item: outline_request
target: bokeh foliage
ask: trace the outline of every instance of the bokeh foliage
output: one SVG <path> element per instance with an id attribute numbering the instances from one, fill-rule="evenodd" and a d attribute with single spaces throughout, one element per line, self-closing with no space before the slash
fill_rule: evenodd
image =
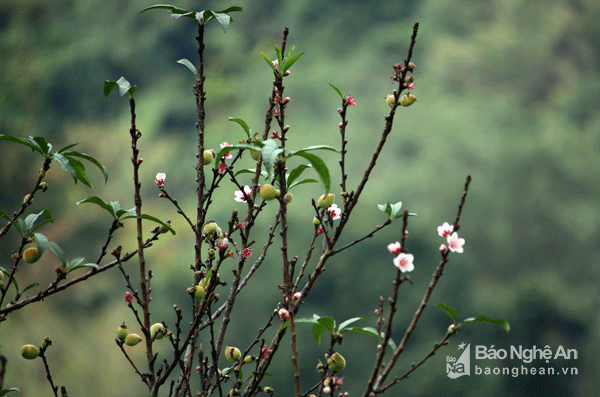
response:
<path id="1" fill-rule="evenodd" d="M 289 42 L 306 54 L 294 67 L 285 91 L 292 99 L 286 115 L 291 126 L 289 148 L 320 144 L 339 146 L 337 131 L 339 99 L 328 83 L 353 93 L 360 104 L 349 113 L 350 172 L 357 180 L 367 162 L 361 151 L 369 152 L 383 126 L 384 97 L 391 92 L 392 65 L 403 60 L 413 21 L 421 24 L 415 60 L 417 103 L 404 112 L 370 186 L 378 192 L 363 200 L 354 238 L 362 234 L 361 225 L 382 222 L 376 203 L 403 201 L 404 207 L 420 215 L 410 222 L 409 250 L 415 255 L 414 287 L 406 288 L 398 334 L 407 326 L 438 259 L 436 227 L 453 216 L 466 173 L 474 178 L 462 221 L 465 253 L 452 259 L 432 300 L 452 305 L 465 317 L 482 313 L 507 319 L 513 328 L 508 336 L 486 324 L 468 328 L 456 339 L 477 344 L 574 347 L 580 351 L 579 376 L 554 379 L 540 377 L 447 379 L 442 354 L 398 387 L 404 395 L 546 395 L 587 395 L 600 386 L 594 370 L 594 358 L 600 354 L 599 317 L 600 133 L 600 46 L 600 4 L 591 0 L 516 0 L 335 1 L 253 2 L 245 0 L 234 4 L 245 7 L 224 35 L 216 25 L 207 30 L 207 130 L 215 150 L 222 141 L 237 143 L 244 135 L 227 117 L 244 118 L 254 130 L 261 130 L 272 74 L 257 51 L 270 51 L 286 25 L 290 28 Z M 171 305 L 186 307 L 187 268 L 193 259 L 192 236 L 169 205 L 158 199 L 153 179 L 156 172 L 167 172 L 169 189 L 187 209 L 194 207 L 193 159 L 195 113 L 190 72 L 175 62 L 183 57 L 195 61 L 195 24 L 170 20 L 161 13 L 138 14 L 149 2 L 107 2 L 22 0 L 0 4 L 0 134 L 44 136 L 58 147 L 74 142 L 105 165 L 112 176 L 105 188 L 101 176 L 92 174 L 93 191 L 80 184 L 74 186 L 64 172 L 50 172 L 50 191 L 31 210 L 50 208 L 57 221 L 46 232 L 73 257 L 97 255 L 89 250 L 103 240 L 110 221 L 102 211 L 74 206 L 89 194 L 123 202 L 123 208 L 133 207 L 127 140 L 127 103 L 102 97 L 103 82 L 123 75 L 138 86 L 138 128 L 142 131 L 143 191 L 147 208 L 172 219 L 179 235 L 148 252 L 154 273 L 154 313 L 172 322 Z M 73 395 L 119 395 L 125 385 L 130 395 L 144 395 L 113 343 L 115 328 L 129 316 L 123 303 L 124 285 L 116 271 L 96 277 L 91 288 L 82 286 L 11 316 L 0 328 L 0 349 L 9 359 L 8 376 L 27 395 L 46 395 L 49 390 L 39 366 L 21 363 L 17 348 L 50 335 L 55 343 L 49 353 L 59 366 L 54 373 Z M 391 231 L 332 261 L 302 312 L 344 319 L 362 315 L 372 322 L 378 297 L 390 289 L 393 270 L 385 245 L 400 238 Z M 4 142 L 0 147 L 2 170 L 1 208 L 10 213 L 21 202 L 41 165 L 26 151 Z M 260 326 L 282 296 L 275 288 L 279 273 L 263 268 L 264 284 L 246 292 L 248 307 L 235 309 L 237 344 L 249 342 L 244 329 Z M 366 375 L 360 363 L 370 366 L 372 338 L 354 335 L 343 342 L 348 351 L 345 383 L 353 393 Z M 443 311 L 430 306 L 408 352 L 406 365 L 419 359 L 449 323 Z M 291 223 L 299 224 L 292 247 L 302 248 L 312 227 L 308 200 L 321 194 L 319 187 L 306 185 L 296 190 Z M 310 327 L 306 325 L 301 361 L 308 372 L 323 353 L 314 349 Z M 54 261 L 49 255 L 30 268 L 29 279 L 53 278 Z M 219 204 L 225 220 L 234 203 L 233 187 Z M 283 354 L 278 369 L 289 377 L 289 359 Z M 0 255 L 10 258 L 11 242 L 3 238 Z M 122 245 L 133 244 L 128 232 L 118 236 Z M 282 396 L 291 383 L 274 385 Z M 220 9 L 214 0 L 202 7 Z M 195 7 L 190 0 L 177 5 Z"/>

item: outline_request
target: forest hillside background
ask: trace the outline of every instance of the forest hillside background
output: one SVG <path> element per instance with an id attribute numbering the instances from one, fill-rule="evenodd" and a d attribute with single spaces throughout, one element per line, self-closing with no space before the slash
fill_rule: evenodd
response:
<path id="1" fill-rule="evenodd" d="M 375 204 L 402 201 L 404 208 L 419 215 L 410 219 L 408 249 L 415 257 L 414 285 L 404 288 L 394 337 L 403 334 L 439 260 L 437 226 L 453 221 L 466 175 L 474 178 L 461 221 L 465 253 L 452 257 L 430 303 L 443 302 L 457 309 L 459 319 L 479 315 L 506 319 L 512 326 L 509 334 L 487 323 L 467 327 L 424 366 L 388 394 L 410 396 L 548 396 L 593 396 L 599 388 L 600 310 L 600 3 L 594 0 L 248 1 L 179 1 L 174 4 L 186 9 L 218 10 L 235 5 L 244 7 L 224 34 L 216 23 L 207 26 L 206 72 L 208 146 L 218 150 L 221 142 L 237 143 L 245 135 L 228 117 L 243 118 L 254 131 L 262 131 L 273 76 L 258 50 L 274 56 L 273 43 L 280 44 L 284 26 L 290 29 L 288 43 L 306 54 L 293 66 L 285 91 L 292 98 L 285 117 L 291 127 L 288 148 L 324 144 L 339 147 L 339 98 L 329 83 L 354 96 L 359 104 L 348 111 L 349 184 L 355 187 L 378 140 L 389 108 L 384 98 L 393 91 L 392 66 L 404 60 L 414 22 L 421 23 L 414 55 L 416 105 L 400 110 L 393 132 L 370 184 L 373 192 L 361 202 L 348 243 L 385 219 Z M 95 189 L 77 183 L 56 167 L 48 174 L 50 190 L 36 198 L 29 213 L 50 209 L 56 221 L 43 230 L 73 258 L 95 259 L 112 220 L 100 208 L 74 204 L 92 194 L 133 208 L 127 100 L 114 95 L 104 100 L 103 82 L 124 76 L 136 86 L 138 127 L 141 132 L 142 190 L 146 212 L 172 221 L 178 235 L 163 239 L 146 253 L 153 272 L 153 314 L 172 322 L 172 304 L 188 309 L 189 266 L 194 260 L 193 235 L 168 201 L 159 199 L 153 176 L 166 172 L 169 192 L 190 212 L 195 208 L 195 108 L 192 73 L 175 61 L 185 58 L 197 63 L 196 26 L 189 19 L 172 20 L 163 10 L 139 14 L 152 1 L 4 0 L 0 2 L 0 133 L 16 136 L 43 136 L 57 148 L 72 143 L 104 164 L 110 173 L 107 185 L 94 167 L 87 168 Z M 4 387 L 20 387 L 22 396 L 51 395 L 41 364 L 22 360 L 19 347 L 50 335 L 54 344 L 48 352 L 55 378 L 72 396 L 145 395 L 145 389 L 114 344 L 114 333 L 121 321 L 134 322 L 123 300 L 126 289 L 121 274 L 116 269 L 12 315 L 0 327 L 0 352 L 9 359 Z M 378 298 L 389 295 L 395 271 L 386 245 L 400 239 L 401 223 L 334 258 L 300 311 L 302 316 L 365 317 L 362 326 L 374 326 Z M 578 349 L 578 360 L 538 365 L 578 367 L 578 376 L 473 376 L 450 380 L 445 373 L 445 355 L 455 355 L 461 342 L 507 349 L 512 345 Z M 235 310 L 229 344 L 246 345 L 260 326 L 281 299 L 279 262 L 264 264 L 259 282 L 244 293 L 245 307 Z M 43 161 L 23 146 L 0 141 L 0 208 L 12 215 L 35 181 Z M 345 388 L 358 396 L 372 365 L 376 339 L 363 334 L 344 338 Z M 422 358 L 443 335 L 451 320 L 431 303 L 403 359 L 405 370 Z M 310 201 L 322 193 L 316 183 L 299 188 L 290 207 L 292 249 L 305 247 L 313 228 Z M 309 379 L 325 349 L 316 347 L 309 325 L 300 329 L 302 371 Z M 292 395 L 291 362 L 284 351 L 273 376 L 276 396 Z M 48 255 L 19 276 L 47 283 L 53 280 L 56 258 Z M 233 186 L 227 186 L 215 204 L 224 224 L 235 206 Z M 0 241 L 0 266 L 7 268 L 20 236 L 13 232 Z M 131 248 L 135 243 L 133 221 L 117 237 L 117 242 Z M 334 154 L 326 155 L 330 169 L 338 171 Z M 499 360 L 488 365 L 521 365 L 519 361 Z"/>

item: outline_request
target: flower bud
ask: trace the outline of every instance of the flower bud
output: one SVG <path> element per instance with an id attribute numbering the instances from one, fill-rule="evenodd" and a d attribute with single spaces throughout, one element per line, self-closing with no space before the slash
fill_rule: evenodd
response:
<path id="1" fill-rule="evenodd" d="M 232 362 L 236 362 L 240 359 L 241 355 L 241 351 L 236 347 L 227 346 L 225 350 L 225 355 L 228 360 Z"/>
<path id="2" fill-rule="evenodd" d="M 165 329 L 164 325 L 161 323 L 154 323 L 150 328 L 150 333 L 151 337 L 157 340 L 158 340 L 162 339 L 165 335 L 166 330 Z"/>
<path id="3" fill-rule="evenodd" d="M 31 264 L 36 262 L 40 259 L 41 255 L 40 255 L 37 247 L 31 247 L 27 249 L 23 252 L 23 257 L 26 262 Z"/>
<path id="4" fill-rule="evenodd" d="M 47 336 L 42 340 L 42 344 L 41 348 L 44 350 L 48 348 L 52 343 L 50 338 L 51 337 Z"/>
<path id="5" fill-rule="evenodd" d="M 330 193 L 329 194 L 320 196 L 318 200 L 318 204 L 320 208 L 325 208 L 323 209 L 329 208 L 333 203 L 335 198 L 335 194 Z"/>
<path id="6" fill-rule="evenodd" d="M 274 390 L 272 387 L 269 387 L 267 386 L 263 388 L 263 392 L 265 393 L 272 394 Z"/>
<path id="7" fill-rule="evenodd" d="M 393 94 L 390 94 L 385 97 L 386 102 L 390 107 L 393 106 L 394 102 L 395 102 L 395 98 Z"/>
<path id="8" fill-rule="evenodd" d="M 286 203 L 290 203 L 292 201 L 293 197 L 293 195 L 289 192 L 284 195 L 284 200 Z"/>
<path id="9" fill-rule="evenodd" d="M 211 164 L 215 157 L 215 153 L 214 149 L 209 149 L 211 150 L 205 150 L 203 153 L 203 163 L 204 165 L 208 165 Z"/>
<path id="10" fill-rule="evenodd" d="M 44 193 L 48 188 L 48 183 L 44 181 L 42 182 L 40 182 L 39 187 Z"/>
<path id="11" fill-rule="evenodd" d="M 409 62 L 407 66 L 408 70 L 412 72 L 413 70 L 417 68 L 415 64 L 413 62 Z"/>
<path id="12" fill-rule="evenodd" d="M 119 340 L 124 341 L 128 334 L 127 326 L 126 326 L 124 322 L 118 327 L 116 334 L 116 336 Z"/>
<path id="13" fill-rule="evenodd" d="M 323 374 L 325 370 L 325 366 L 319 359 L 319 363 L 318 363 L 316 368 L 318 372 L 322 374 L 322 372 Z"/>
<path id="14" fill-rule="evenodd" d="M 21 354 L 23 358 L 30 360 L 37 358 L 40 352 L 39 351 L 38 347 L 35 347 L 37 346 L 30 344 L 28 344 L 21 347 Z"/>
<path id="15" fill-rule="evenodd" d="M 407 107 L 413 104 L 418 99 L 412 94 L 406 94 L 400 98 L 400 103 L 403 107 Z"/>
<path id="16" fill-rule="evenodd" d="M 129 334 L 125 337 L 124 341 L 126 345 L 130 346 L 134 346 L 138 344 L 142 341 L 142 339 L 139 335 L 135 334 Z"/>
<path id="17" fill-rule="evenodd" d="M 273 185 L 269 184 L 263 184 L 265 185 L 261 185 L 259 192 L 260 197 L 264 199 L 265 201 L 269 201 L 274 199 L 279 196 L 280 192 Z"/>
<path id="18" fill-rule="evenodd" d="M 27 202 L 31 197 L 30 193 L 29 195 L 28 193 L 25 197 L 24 195 L 23 202 L 23 203 Z"/>
<path id="19" fill-rule="evenodd" d="M 332 371 L 337 372 L 338 372 L 344 369 L 346 365 L 346 362 L 343 356 L 338 353 L 334 353 L 327 361 L 328 366 Z"/>
<path id="20" fill-rule="evenodd" d="M 456 333 L 461 330 L 460 329 L 459 326 L 455 324 L 451 324 L 448 328 L 447 332 L 450 334 L 452 334 Z"/>

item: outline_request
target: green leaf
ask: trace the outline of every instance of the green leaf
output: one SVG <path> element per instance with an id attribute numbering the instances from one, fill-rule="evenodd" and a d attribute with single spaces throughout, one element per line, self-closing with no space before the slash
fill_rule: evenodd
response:
<path id="1" fill-rule="evenodd" d="M 322 335 L 327 329 L 325 326 L 319 323 L 315 323 L 313 326 L 313 336 L 318 346 L 322 345 L 321 344 L 321 339 Z"/>
<path id="2" fill-rule="evenodd" d="M 89 161 L 90 162 L 98 167 L 98 168 L 102 173 L 103 174 L 105 179 L 105 183 L 107 183 L 108 177 L 108 172 L 106 168 L 97 160 L 93 157 L 84 153 L 76 152 L 78 151 L 70 151 L 62 154 L 69 157 L 75 156 L 73 157 L 79 157 Z"/>
<path id="3" fill-rule="evenodd" d="M 486 322 L 498 325 L 500 327 L 506 332 L 510 332 L 510 326 L 508 322 L 506 320 L 498 318 L 499 319 L 493 319 L 488 317 L 484 315 L 481 315 L 475 318 L 469 318 L 465 319 L 462 323 L 463 324 L 471 322 Z"/>
<path id="4" fill-rule="evenodd" d="M 278 157 L 284 150 L 279 148 L 276 141 L 272 139 L 269 139 L 263 142 L 264 146 L 263 146 L 261 151 L 262 153 L 263 163 L 268 174 L 267 180 L 270 179 L 272 175 L 273 167 Z"/>
<path id="5" fill-rule="evenodd" d="M 118 86 L 120 95 L 121 96 L 128 92 L 131 97 L 137 89 L 137 87 L 131 85 L 124 77 L 120 77 L 117 81 L 110 81 L 106 80 L 104 87 L 104 94 L 107 100 L 110 94 L 114 88 Z"/>
<path id="6" fill-rule="evenodd" d="M 322 159 L 315 155 L 304 151 L 299 151 L 293 154 L 293 155 L 302 157 L 309 161 L 319 176 L 323 185 L 325 190 L 325 194 L 328 194 L 330 189 L 331 183 L 330 175 L 327 167 L 325 163 Z"/>
<path id="7" fill-rule="evenodd" d="M 176 234 L 175 230 L 171 228 L 171 227 L 161 220 L 153 216 L 146 214 L 142 214 L 141 217 L 143 219 L 149 220 L 157 223 L 163 226 L 164 226 L 174 235 Z M 124 217 L 121 219 L 126 219 L 135 218 L 136 216 L 135 212 L 135 208 L 126 212 L 133 212 L 132 214 Z"/>
<path id="8" fill-rule="evenodd" d="M 44 137 L 30 137 L 25 139 L 33 139 L 39 146 L 42 151 L 43 154 L 47 155 L 50 151 L 52 147 L 52 145 L 48 143 Z"/>
<path id="9" fill-rule="evenodd" d="M 299 185 L 309 183 L 317 183 L 318 181 L 314 179 L 310 178 L 308 179 L 306 179 L 298 181 L 290 185 L 288 185 L 288 190 L 289 190 Z"/>
<path id="10" fill-rule="evenodd" d="M 48 241 L 48 247 L 50 251 L 54 253 L 62 264 L 66 264 L 66 258 L 63 250 L 55 243 L 51 241 Z"/>
<path id="11" fill-rule="evenodd" d="M 177 63 L 181 64 L 187 67 L 196 77 L 197 80 L 198 78 L 198 72 L 197 70 L 191 62 L 187 59 L 184 58 L 179 60 L 178 59 Z"/>
<path id="12" fill-rule="evenodd" d="M 48 210 L 44 210 L 36 214 L 31 214 L 26 217 L 24 223 L 24 232 L 27 233 L 33 230 L 34 230 L 34 225 L 40 216 L 42 216 L 47 219 L 42 223 L 44 224 L 46 223 L 54 220 L 51 216 Z M 38 227 L 40 226 L 42 225 L 38 225 Z"/>
<path id="13" fill-rule="evenodd" d="M 356 317 L 347 320 L 340 324 L 338 328 L 338 332 L 342 332 L 347 331 L 352 329 L 347 329 L 348 326 L 353 323 L 357 321 L 363 320 L 365 318 L 360 317 Z"/>
<path id="14" fill-rule="evenodd" d="M 97 270 L 99 267 L 97 264 L 93 263 L 80 264 L 84 261 L 84 258 L 78 258 L 70 261 L 69 266 L 69 272 L 73 271 L 77 269 L 85 267 L 89 267 L 93 268 Z"/>
<path id="15" fill-rule="evenodd" d="M 244 169 L 240 170 L 234 174 L 236 177 L 241 174 L 255 174 L 256 170 L 257 169 Z M 260 173 L 262 177 L 267 178 L 267 174 L 266 171 L 262 170 L 261 171 Z"/>
<path id="16" fill-rule="evenodd" d="M 93 187 L 85 171 L 85 165 L 80 161 L 69 156 L 64 156 L 67 158 L 70 165 L 74 171 L 76 176 L 75 182 L 80 181 L 91 188 Z"/>
<path id="17" fill-rule="evenodd" d="M 343 100 L 344 98 L 344 97 L 340 89 L 333 85 L 334 84 L 329 84 L 340 96 Z"/>
<path id="18" fill-rule="evenodd" d="M 35 233 L 34 236 L 35 241 L 37 246 L 39 255 L 41 256 L 49 247 L 50 242 L 49 241 L 43 234 L 39 233 Z"/>
<path id="19" fill-rule="evenodd" d="M 244 130 L 245 131 L 248 138 L 250 138 L 251 132 L 251 130 L 245 121 L 241 119 L 237 118 L 229 117 L 228 120 L 234 122 L 238 123 Z"/>
<path id="20" fill-rule="evenodd" d="M 171 13 L 176 14 L 182 14 L 190 12 L 185 10 L 184 10 L 176 6 L 164 4 L 156 4 L 158 5 L 153 5 L 145 8 L 139 13 L 142 13 L 149 10 L 156 9 L 164 9 Z"/>
<path id="21" fill-rule="evenodd" d="M 23 289 L 22 293 L 26 292 L 28 290 L 36 287 L 40 285 L 39 283 L 33 283 L 29 285 Z"/>
<path id="22" fill-rule="evenodd" d="M 228 27 L 231 20 L 231 18 L 228 14 L 224 13 L 215 12 L 208 10 L 206 12 L 205 10 L 205 15 L 209 15 L 208 19 L 207 17 L 205 23 L 209 21 L 210 19 L 215 18 L 219 23 L 222 27 L 224 32 L 226 32 L 227 27 Z"/>
<path id="23" fill-rule="evenodd" d="M 0 210 L 0 216 L 1 216 L 10 222 L 11 220 L 12 222 L 12 219 L 8 214 L 6 211 L 2 210 Z"/>
<path id="24" fill-rule="evenodd" d="M 76 144 L 72 144 L 68 145 L 65 147 L 57 151 L 59 152 L 56 153 L 62 153 L 67 150 L 72 148 L 78 145 L 78 143 L 74 143 Z"/>
<path id="25" fill-rule="evenodd" d="M 32 137 L 29 137 L 29 139 L 23 139 L 7 135 L 1 134 L 0 135 L 0 140 L 3 140 L 18 143 L 29 147 L 33 150 L 31 151 L 36 151 L 41 154 L 44 154 L 38 143 L 34 141 Z"/>
<path id="26" fill-rule="evenodd" d="M 333 317 L 320 317 L 317 321 L 317 322 L 325 327 L 326 327 L 326 329 L 333 333 L 335 328 L 335 321 Z"/>
<path id="27" fill-rule="evenodd" d="M 446 305 L 443 303 L 436 303 L 435 305 L 439 307 L 450 316 L 454 324 L 456 324 L 456 313 L 455 309 L 450 306 Z"/>
<path id="28" fill-rule="evenodd" d="M 378 203 L 378 208 L 383 212 L 384 212 L 388 215 L 390 220 L 393 220 L 399 218 L 403 216 L 403 213 L 401 212 L 400 211 L 402 207 L 402 202 L 399 202 L 395 204 L 390 204 L 388 201 L 387 203 L 382 205 Z"/>
<path id="29" fill-rule="evenodd" d="M 303 53 L 298 54 L 290 58 L 289 60 L 285 61 L 283 66 L 282 73 L 285 73 L 300 57 L 304 55 L 304 51 Z"/>
<path id="30" fill-rule="evenodd" d="M 96 196 L 92 196 L 80 201 L 79 201 L 75 204 L 78 205 L 78 206 L 83 203 L 92 203 L 97 205 L 109 212 L 112 216 L 116 218 L 116 212 L 113 206 L 107 203 L 103 200 L 100 198 Z"/>
<path id="31" fill-rule="evenodd" d="M 259 53 L 265 60 L 270 66 L 275 73 L 276 70 L 273 61 L 269 58 L 267 54 L 260 50 L 259 49 Z"/>
<path id="32" fill-rule="evenodd" d="M 385 337 L 384 333 L 378 334 L 376 329 L 372 327 L 365 327 L 361 328 L 357 327 L 355 327 L 351 330 L 368 334 L 382 339 Z M 397 347 L 394 341 L 390 338 L 388 342 L 388 347 L 389 345 L 392 350 L 396 350 Z"/>
<path id="33" fill-rule="evenodd" d="M 7 394 L 12 391 L 20 391 L 20 389 L 19 389 L 15 387 L 8 389 L 4 389 L 0 391 L 0 397 L 1 397 Z"/>
<path id="34" fill-rule="evenodd" d="M 312 167 L 310 165 L 302 164 L 295 168 L 290 172 L 286 182 L 288 186 L 292 185 L 296 179 L 300 177 L 304 170 L 305 170 Z"/>

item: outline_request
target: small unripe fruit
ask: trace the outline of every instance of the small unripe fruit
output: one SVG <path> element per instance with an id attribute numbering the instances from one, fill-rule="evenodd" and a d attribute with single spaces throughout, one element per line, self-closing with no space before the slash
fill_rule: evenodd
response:
<path id="1" fill-rule="evenodd" d="M 264 199 L 265 201 L 269 201 L 274 199 L 279 196 L 280 192 L 273 185 L 269 184 L 265 184 L 260 186 L 259 193 L 260 197 Z"/>
<path id="2" fill-rule="evenodd" d="M 215 257 L 216 251 L 212 248 L 208 250 L 208 254 L 209 258 L 214 259 Z"/>
<path id="3" fill-rule="evenodd" d="M 392 106 L 394 105 L 395 99 L 394 95 L 390 94 L 391 95 L 387 95 L 385 99 L 387 104 L 391 107 Z"/>
<path id="4" fill-rule="evenodd" d="M 217 222 L 209 222 L 204 225 L 204 229 L 205 233 L 209 233 L 215 231 L 217 231 L 218 227 L 219 226 L 215 223 Z"/>
<path id="5" fill-rule="evenodd" d="M 293 195 L 289 192 L 284 195 L 284 200 L 286 203 L 290 203 L 292 201 L 293 197 Z"/>
<path id="6" fill-rule="evenodd" d="M 4 283 L 1 279 L 0 281 L 0 290 L 3 290 L 4 288 Z"/>
<path id="7" fill-rule="evenodd" d="M 313 219 L 313 223 L 315 226 L 320 225 L 320 223 L 319 219 L 315 216 Z"/>
<path id="8" fill-rule="evenodd" d="M 30 198 L 31 196 L 30 194 L 26 194 L 28 195 L 24 196 L 23 201 L 23 203 L 27 202 Z"/>
<path id="9" fill-rule="evenodd" d="M 412 94 L 406 94 L 400 98 L 400 103 L 403 107 L 407 107 L 413 104 L 418 99 Z"/>
<path id="10" fill-rule="evenodd" d="M 318 363 L 316 368 L 318 372 L 322 374 L 322 372 L 323 374 L 325 370 L 325 366 L 319 359 L 319 363 Z"/>
<path id="11" fill-rule="evenodd" d="M 157 340 L 158 340 L 162 339 L 165 335 L 165 328 L 163 324 L 161 323 L 155 323 L 150 327 L 150 331 L 151 337 L 156 339 Z"/>
<path id="12" fill-rule="evenodd" d="M 327 361 L 328 367 L 333 371 L 338 372 L 344 369 L 346 365 L 346 362 L 342 355 L 338 353 L 334 353 Z"/>
<path id="13" fill-rule="evenodd" d="M 209 149 L 211 150 L 205 150 L 203 154 L 203 164 L 206 165 L 207 165 L 211 164 L 215 157 L 215 153 L 214 149 Z"/>
<path id="14" fill-rule="evenodd" d="M 198 285 L 195 287 L 194 294 L 194 298 L 197 300 L 202 300 L 204 297 L 206 293 L 206 291 L 204 287 L 200 285 Z"/>
<path id="15" fill-rule="evenodd" d="M 51 337 L 47 336 L 42 340 L 42 344 L 41 348 L 44 350 L 48 348 L 52 343 L 50 338 Z"/>
<path id="16" fill-rule="evenodd" d="M 29 344 L 22 346 L 21 351 L 21 353 L 22 357 L 29 360 L 37 358 L 39 354 L 39 348 L 34 345 Z"/>
<path id="17" fill-rule="evenodd" d="M 228 360 L 232 362 L 236 362 L 240 359 L 241 355 L 241 351 L 238 348 L 229 346 L 225 348 L 225 355 Z"/>
<path id="18" fill-rule="evenodd" d="M 4 272 L 0 270 L 0 281 L 4 279 Z"/>
<path id="19" fill-rule="evenodd" d="M 258 150 L 250 150 L 250 153 L 253 160 L 258 161 L 260 157 L 261 152 Z M 253 139 L 253 141 L 259 141 L 262 139 L 256 138 Z"/>
<path id="20" fill-rule="evenodd" d="M 116 332 L 116 336 L 119 340 L 124 341 L 126 338 L 128 334 L 127 325 L 126 327 L 125 323 L 122 323 L 118 328 Z"/>
<path id="21" fill-rule="evenodd" d="M 412 71 L 417 68 L 415 64 L 413 62 L 409 62 L 407 66 L 408 70 L 411 71 Z"/>
<path id="22" fill-rule="evenodd" d="M 36 262 L 40 259 L 41 255 L 40 255 L 37 247 L 31 247 L 27 249 L 23 252 L 23 257 L 26 262 L 31 264 Z"/>
<path id="23" fill-rule="evenodd" d="M 142 339 L 139 335 L 135 334 L 128 334 L 124 340 L 125 344 L 129 346 L 134 346 L 138 344 L 142 341 Z"/>
<path id="24" fill-rule="evenodd" d="M 252 363 L 254 360 L 255 359 L 254 356 L 250 355 L 249 355 L 244 358 L 244 362 L 247 364 Z"/>
<path id="25" fill-rule="evenodd" d="M 48 183 L 44 181 L 39 184 L 39 188 L 44 192 L 48 189 Z"/>
<path id="26" fill-rule="evenodd" d="M 320 196 L 318 200 L 318 204 L 320 208 L 325 208 L 323 209 L 329 208 L 333 203 L 335 198 L 335 194 L 330 193 L 329 194 Z"/>
<path id="27" fill-rule="evenodd" d="M 272 394 L 274 390 L 272 387 L 267 387 L 269 386 L 265 387 L 264 386 L 263 391 L 265 393 Z"/>

